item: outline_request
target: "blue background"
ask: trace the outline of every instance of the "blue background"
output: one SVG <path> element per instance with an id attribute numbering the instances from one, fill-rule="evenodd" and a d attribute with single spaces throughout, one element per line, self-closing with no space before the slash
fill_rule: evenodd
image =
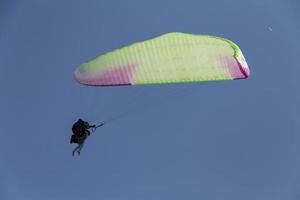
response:
<path id="1" fill-rule="evenodd" d="M 154 0 L 150 1 L 136 0 L 117 1 L 113 0 L 71 0 L 30 0 L 24 1 L 0 0 L 0 129 L 1 138 L 0 153 L 0 200 L 51 200 L 70 199 L 74 200 L 91 199 L 116 200 L 197 200 L 201 199 L 212 200 L 300 200 L 299 117 L 299 71 L 300 2 L 296 0 L 223 0 Z M 111 87 L 107 88 L 82 86 L 75 81 L 72 73 L 76 66 L 105 52 L 168 32 L 175 31 L 213 35 L 228 38 L 240 46 L 251 70 L 251 77 L 246 80 L 189 84 L 140 86 L 136 87 Z M 88 139 L 80 157 L 71 157 L 71 151 L 75 147 L 69 144 L 72 123 L 79 117 L 97 123 L 120 115 L 121 117 L 102 127 Z M 274 31 L 267 30 L 270 25 Z"/>

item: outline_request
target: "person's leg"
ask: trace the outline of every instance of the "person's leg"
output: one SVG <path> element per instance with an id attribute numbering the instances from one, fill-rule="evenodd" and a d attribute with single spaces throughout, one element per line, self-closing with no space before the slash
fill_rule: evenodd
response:
<path id="1" fill-rule="evenodd" d="M 72 152 L 73 157 L 75 153 L 75 152 L 78 151 L 79 147 L 80 149 L 80 145 L 78 145 Z"/>
<path id="2" fill-rule="evenodd" d="M 80 138 L 78 142 L 79 146 L 78 144 L 77 151 L 78 155 L 80 155 L 80 152 L 82 149 L 83 148 L 85 139 L 84 138 Z"/>
<path id="3" fill-rule="evenodd" d="M 82 144 L 84 143 L 80 144 L 78 147 L 78 151 L 77 149 L 78 154 L 80 154 L 80 152 L 82 149 L 84 145 Z"/>

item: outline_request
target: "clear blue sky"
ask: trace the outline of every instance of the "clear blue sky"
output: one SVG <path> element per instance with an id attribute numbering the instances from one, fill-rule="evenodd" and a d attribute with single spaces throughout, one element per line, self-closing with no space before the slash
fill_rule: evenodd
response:
<path id="1" fill-rule="evenodd" d="M 298 0 L 150 0 L 129 0 L 123 1 L 105 0 L 28 0 L 24 1 L 0 0 L 0 129 L 1 138 L 0 153 L 0 200 L 80 200 L 85 199 L 126 200 L 300 200 L 300 146 L 299 67 L 300 4 Z M 228 38 L 239 45 L 245 56 L 251 71 L 251 77 L 246 80 L 208 83 L 137 87 L 116 87 L 106 88 L 82 86 L 75 81 L 72 73 L 76 66 L 105 52 L 135 42 L 173 31 L 207 34 Z M 103 127 L 88 139 L 80 157 L 71 157 L 71 151 L 75 147 L 69 144 L 72 123 L 79 117 L 96 123 L 130 110 L 127 115 Z M 272 26 L 272 33 L 267 29 Z"/>

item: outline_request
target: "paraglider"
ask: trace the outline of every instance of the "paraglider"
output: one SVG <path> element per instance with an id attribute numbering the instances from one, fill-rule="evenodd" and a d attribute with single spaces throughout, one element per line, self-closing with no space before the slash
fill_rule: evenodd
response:
<path id="1" fill-rule="evenodd" d="M 206 35 L 200 35 L 176 32 L 173 32 L 140 42 L 109 52 L 94 59 L 78 66 L 74 72 L 75 79 L 81 84 L 93 86 L 108 86 L 131 85 L 164 84 L 190 82 L 245 79 L 250 75 L 250 71 L 243 55 L 239 47 L 234 43 L 228 39 Z M 70 142 L 79 144 L 73 151 L 73 155 L 77 152 L 80 154 L 84 142 L 89 135 L 88 128 L 98 128 L 94 125 L 87 124 L 85 128 L 80 129 L 79 137 L 73 135 Z M 111 121 L 125 115 L 121 115 L 110 120 Z"/>
<path id="2" fill-rule="evenodd" d="M 74 72 L 75 78 L 80 84 L 99 86 L 134 85 L 191 82 L 226 80 L 244 79 L 248 77 L 250 72 L 244 57 L 239 47 L 229 40 L 215 36 L 190 34 L 177 32 L 162 35 L 146 41 L 136 43 L 107 53 L 80 65 Z"/>
<path id="3" fill-rule="evenodd" d="M 86 121 L 81 120 L 83 119 L 77 119 L 79 120 L 75 122 L 72 127 L 72 131 L 73 133 L 70 140 L 71 145 L 72 144 L 74 143 L 79 145 L 72 151 L 72 153 L 73 157 L 76 151 L 80 156 L 80 153 L 84 145 L 84 143 L 88 136 L 90 136 L 90 132 L 89 130 L 91 127 L 93 131 L 97 128 L 104 125 L 103 121 L 100 125 L 96 126 L 97 125 L 91 125 Z"/>

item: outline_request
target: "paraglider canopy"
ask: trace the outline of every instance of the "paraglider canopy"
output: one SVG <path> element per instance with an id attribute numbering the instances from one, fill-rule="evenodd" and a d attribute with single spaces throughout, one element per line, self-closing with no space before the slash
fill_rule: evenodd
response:
<path id="1" fill-rule="evenodd" d="M 214 36 L 189 34 L 185 33 L 174 32 L 165 34 L 152 39 L 137 43 L 109 52 L 81 65 L 75 70 L 74 74 L 77 81 L 82 84 L 99 86 L 126 85 L 158 84 L 167 83 L 192 82 L 226 80 L 243 79 L 248 77 L 250 72 L 244 57 L 239 47 L 232 42 L 226 39 Z"/>

